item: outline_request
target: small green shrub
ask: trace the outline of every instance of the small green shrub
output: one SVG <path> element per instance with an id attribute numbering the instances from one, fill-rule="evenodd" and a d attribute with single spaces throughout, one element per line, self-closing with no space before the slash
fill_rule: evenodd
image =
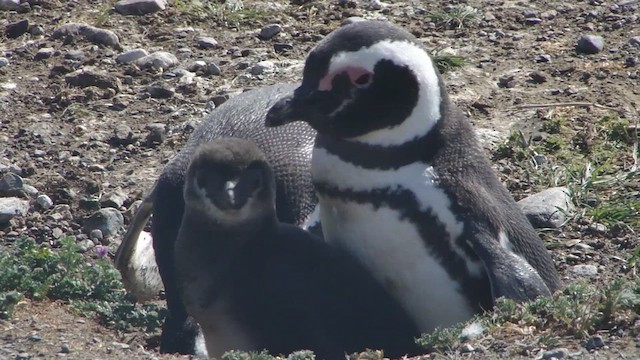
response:
<path id="1" fill-rule="evenodd" d="M 80 247 L 73 237 L 62 238 L 60 249 L 53 250 L 44 245 L 38 245 L 31 239 L 18 239 L 13 245 L 9 252 L 0 253 L 0 293 L 19 294 L 9 297 L 0 298 L 0 312 L 10 316 L 10 299 L 23 295 L 34 300 L 42 300 L 47 299 L 68 301 L 75 311 L 85 316 L 97 316 L 98 320 L 106 326 L 126 331 L 134 327 L 142 327 L 150 331 L 159 327 L 166 315 L 166 310 L 155 305 L 137 305 L 127 295 L 120 280 L 120 275 L 108 259 L 99 258 L 94 261 L 80 253 Z"/>

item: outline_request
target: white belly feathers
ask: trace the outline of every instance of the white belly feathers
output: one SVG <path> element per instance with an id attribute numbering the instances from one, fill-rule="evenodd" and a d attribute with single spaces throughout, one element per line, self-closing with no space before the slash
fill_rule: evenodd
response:
<path id="1" fill-rule="evenodd" d="M 372 272 L 401 302 L 412 318 L 417 320 L 421 332 L 430 332 L 436 327 L 448 326 L 471 318 L 475 312 L 458 290 L 459 285 L 436 260 L 425 245 L 428 240 L 422 238 L 414 224 L 400 217 L 400 212 L 383 205 L 377 208 L 368 203 L 361 203 L 319 194 L 323 232 L 326 240 L 344 246 L 360 259 Z M 312 176 L 314 181 L 342 190 L 369 192 L 376 189 L 405 189 L 415 193 L 421 211 L 431 211 L 444 226 L 450 237 L 451 244 L 458 254 L 468 260 L 470 274 L 482 274 L 482 264 L 476 261 L 472 262 L 453 242 L 463 231 L 463 223 L 458 221 L 450 208 L 450 199 L 437 185 L 437 176 L 430 165 L 422 163 L 413 163 L 395 170 L 384 170 L 367 169 L 348 163 L 320 148 L 315 148 L 312 159 Z"/>

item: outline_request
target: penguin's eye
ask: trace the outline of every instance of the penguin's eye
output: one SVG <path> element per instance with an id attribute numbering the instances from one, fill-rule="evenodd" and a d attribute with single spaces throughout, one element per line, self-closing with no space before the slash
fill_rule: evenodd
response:
<path id="1" fill-rule="evenodd" d="M 369 84 L 371 80 L 371 75 L 367 73 L 361 75 L 354 80 L 354 84 L 357 86 L 363 86 Z"/>

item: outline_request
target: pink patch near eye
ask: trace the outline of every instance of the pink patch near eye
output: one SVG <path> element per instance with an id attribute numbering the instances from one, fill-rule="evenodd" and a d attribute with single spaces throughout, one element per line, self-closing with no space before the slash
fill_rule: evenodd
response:
<path id="1" fill-rule="evenodd" d="M 360 67 L 348 66 L 335 71 L 328 74 L 323 78 L 319 82 L 318 90 L 323 91 L 330 91 L 332 88 L 332 84 L 333 80 L 336 75 L 346 73 L 349 78 L 351 83 L 356 86 L 361 86 L 366 84 L 370 81 L 373 74 L 372 72 L 364 68 Z"/>

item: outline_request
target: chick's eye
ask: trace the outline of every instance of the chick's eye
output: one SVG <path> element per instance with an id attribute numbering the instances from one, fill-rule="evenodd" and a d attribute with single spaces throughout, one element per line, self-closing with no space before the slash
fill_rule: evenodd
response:
<path id="1" fill-rule="evenodd" d="M 241 182 L 244 188 L 250 191 L 253 191 L 260 188 L 262 185 L 262 175 L 259 169 L 247 169 L 242 177 Z"/>

